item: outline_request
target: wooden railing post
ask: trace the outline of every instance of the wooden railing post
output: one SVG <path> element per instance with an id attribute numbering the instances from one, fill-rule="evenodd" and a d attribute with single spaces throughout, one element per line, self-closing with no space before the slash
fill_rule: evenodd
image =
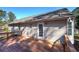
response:
<path id="1" fill-rule="evenodd" d="M 66 52 L 67 42 L 67 35 L 64 35 L 64 45 L 63 46 L 64 52 Z"/>
<path id="2" fill-rule="evenodd" d="M 7 37 L 7 41 L 8 39 L 8 32 L 6 33 Z"/>

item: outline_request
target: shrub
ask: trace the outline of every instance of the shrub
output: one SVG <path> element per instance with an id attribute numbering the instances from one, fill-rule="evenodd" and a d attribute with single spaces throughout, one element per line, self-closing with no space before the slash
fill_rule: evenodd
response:
<path id="1" fill-rule="evenodd" d="M 9 29 L 5 27 L 4 30 L 4 32 L 9 32 Z"/>

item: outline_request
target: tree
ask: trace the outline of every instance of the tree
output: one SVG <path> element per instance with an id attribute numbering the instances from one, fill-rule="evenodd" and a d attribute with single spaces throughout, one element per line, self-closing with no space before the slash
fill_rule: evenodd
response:
<path id="1" fill-rule="evenodd" d="M 6 11 L 0 10 L 0 26 L 1 26 L 5 24 L 3 20 L 6 20 Z"/>
<path id="2" fill-rule="evenodd" d="M 78 34 L 79 32 L 79 7 L 75 8 L 72 12 L 72 14 L 76 17 L 75 24 L 75 28 L 78 29 Z"/>
<path id="3" fill-rule="evenodd" d="M 0 10 L 0 20 L 6 19 L 6 11 Z"/>
<path id="4" fill-rule="evenodd" d="M 1 10 L 0 11 L 0 26 L 3 26 L 4 30 L 2 31 L 8 32 L 9 31 L 8 24 L 8 23 L 13 21 L 16 17 L 14 13 L 10 12 L 7 13 L 7 11 Z"/>
<path id="5" fill-rule="evenodd" d="M 76 28 L 79 29 L 79 16 L 76 16 Z"/>
<path id="6" fill-rule="evenodd" d="M 16 17 L 14 13 L 13 12 L 9 12 L 8 15 L 8 19 L 9 17 L 8 22 L 11 22 L 16 19 Z"/>

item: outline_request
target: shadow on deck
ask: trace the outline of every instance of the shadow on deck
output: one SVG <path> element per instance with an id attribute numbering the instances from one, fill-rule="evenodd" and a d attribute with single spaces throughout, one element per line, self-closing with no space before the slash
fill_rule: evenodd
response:
<path id="1" fill-rule="evenodd" d="M 64 44 L 61 43 L 60 40 L 55 41 L 53 45 L 47 40 L 39 40 L 32 37 L 31 37 L 27 39 L 25 37 L 21 36 L 12 36 L 8 37 L 8 40 L 4 40 L 0 42 L 0 51 L 3 52 L 76 52 L 76 50 L 69 40 L 67 36 L 65 36 Z"/>

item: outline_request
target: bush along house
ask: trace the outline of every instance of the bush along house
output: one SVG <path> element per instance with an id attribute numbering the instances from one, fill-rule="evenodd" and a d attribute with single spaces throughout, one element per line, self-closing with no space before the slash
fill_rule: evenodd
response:
<path id="1" fill-rule="evenodd" d="M 52 43 L 59 39 L 63 42 L 64 38 L 64 35 L 67 34 L 71 43 L 74 44 L 74 23 L 75 17 L 68 9 L 64 8 L 62 9 L 61 9 L 54 11 L 42 14 L 34 16 L 28 17 L 26 17 L 24 18 L 10 23 L 9 25 L 12 29 L 12 32 L 14 30 L 15 32 L 17 28 L 18 30 L 16 31 L 20 31 L 22 35 L 26 37 L 27 38 L 32 37 L 43 40 L 50 40 Z"/>

